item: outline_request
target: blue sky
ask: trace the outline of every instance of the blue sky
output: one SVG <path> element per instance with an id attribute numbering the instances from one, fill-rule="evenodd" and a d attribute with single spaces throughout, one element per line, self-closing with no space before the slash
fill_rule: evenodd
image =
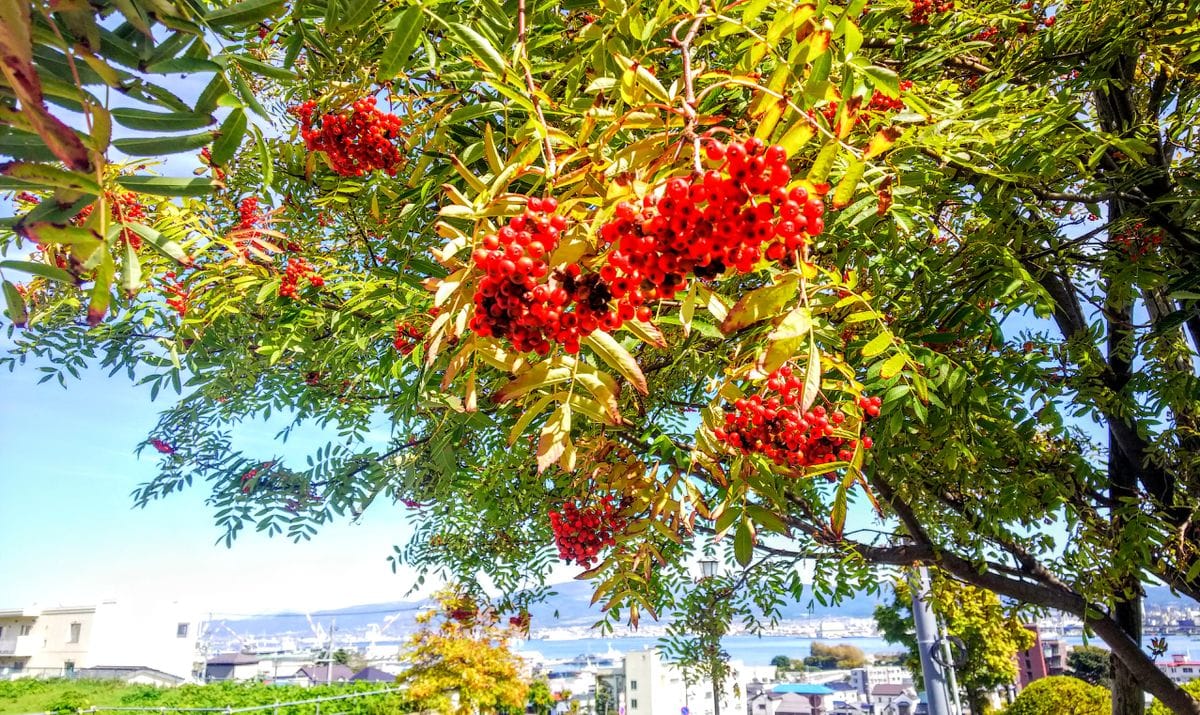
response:
<path id="1" fill-rule="evenodd" d="M 0 608 L 62 603 L 81 603 L 108 597 L 155 600 L 181 600 L 205 611 L 244 613 L 290 608 L 317 609 L 402 598 L 412 583 L 412 574 L 393 574 L 386 559 L 393 544 L 404 542 L 408 534 L 401 512 L 383 503 L 368 511 L 357 524 L 337 523 L 322 529 L 313 541 L 299 544 L 254 533 L 243 534 L 230 549 L 215 543 L 219 533 L 203 500 L 203 488 L 189 490 L 139 511 L 132 508 L 131 490 L 154 475 L 156 454 L 150 449 L 139 458 L 132 451 L 155 424 L 157 406 L 149 401 L 148 391 L 94 369 L 64 390 L 55 384 L 35 385 L 40 374 L 28 365 L 12 373 L 0 373 L 0 561 Z M 266 425 L 241 429 L 237 436 L 249 441 L 270 440 L 275 430 Z"/>

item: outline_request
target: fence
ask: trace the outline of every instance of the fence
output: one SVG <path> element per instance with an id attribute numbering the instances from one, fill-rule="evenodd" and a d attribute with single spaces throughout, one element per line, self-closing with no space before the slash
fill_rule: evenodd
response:
<path id="1" fill-rule="evenodd" d="M 404 691 L 400 688 L 387 688 L 380 690 L 321 697 L 302 700 L 241 707 L 173 707 L 165 706 L 155 707 L 99 706 L 76 710 L 77 715 L 101 713 L 157 713 L 161 715 L 172 713 L 209 713 L 229 715 L 262 711 L 271 711 L 276 714 L 282 708 L 304 705 L 315 705 L 315 715 L 321 715 L 321 704 L 357 698 L 399 693 Z M 60 713 L 49 712 L 47 713 L 34 713 L 29 715 L 60 715 Z M 420 713 L 398 713 L 395 715 L 423 715 Z M 331 710 L 325 715 L 343 715 Z"/>

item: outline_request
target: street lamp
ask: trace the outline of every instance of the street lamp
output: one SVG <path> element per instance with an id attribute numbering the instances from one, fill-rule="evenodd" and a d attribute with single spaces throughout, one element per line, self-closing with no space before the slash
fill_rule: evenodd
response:
<path id="1" fill-rule="evenodd" d="M 701 577 L 701 582 L 713 579 L 718 575 L 719 562 L 715 558 L 707 557 L 699 561 Z M 710 662 L 709 668 L 714 669 L 710 674 L 712 679 L 713 715 L 720 715 L 720 699 L 721 695 L 715 670 L 715 664 Z M 720 647 L 719 642 L 719 636 L 716 637 L 715 651 L 709 654 L 709 658 L 719 658 Z M 716 591 L 710 591 L 709 598 L 716 599 Z M 715 604 L 710 601 L 710 610 Z"/>

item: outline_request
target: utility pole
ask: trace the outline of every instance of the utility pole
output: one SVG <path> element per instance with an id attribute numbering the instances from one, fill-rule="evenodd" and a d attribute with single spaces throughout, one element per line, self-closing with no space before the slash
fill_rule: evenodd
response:
<path id="1" fill-rule="evenodd" d="M 928 599 L 931 590 L 927 568 L 920 566 L 910 574 L 910 582 L 912 594 L 915 632 L 927 698 L 929 715 L 953 715 L 949 703 L 945 671 L 933 656 L 933 651 L 938 645 L 938 631 L 936 619 Z"/>
<path id="2" fill-rule="evenodd" d="M 333 648 L 334 642 L 334 634 L 336 627 L 336 618 L 331 620 L 331 625 L 329 631 L 329 640 L 326 665 L 327 665 L 327 685 L 331 684 L 332 680 L 332 666 L 334 663 L 334 652 Z"/>

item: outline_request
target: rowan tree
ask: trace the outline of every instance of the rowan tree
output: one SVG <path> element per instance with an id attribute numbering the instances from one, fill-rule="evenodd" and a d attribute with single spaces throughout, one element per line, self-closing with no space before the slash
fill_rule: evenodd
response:
<path id="1" fill-rule="evenodd" d="M 162 471 L 134 495 L 139 505 L 202 484 L 228 541 L 247 527 L 307 539 L 324 523 L 369 509 L 404 509 L 416 532 L 394 560 L 469 582 L 482 570 L 508 595 L 500 605 L 518 608 L 544 593 L 536 587 L 558 559 L 584 568 L 611 623 L 701 608 L 688 567 L 698 553 L 728 544 L 726 570 L 703 588 L 728 590 L 731 618 L 766 627 L 787 599 L 829 600 L 877 583 L 872 567 L 927 562 L 976 587 L 1080 617 L 1115 654 L 1113 712 L 1140 714 L 1145 689 L 1179 713 L 1200 713 L 1200 705 L 1159 671 L 1141 645 L 1140 584 L 1156 578 L 1191 598 L 1200 596 L 1196 521 L 1198 380 L 1197 30 L 1190 2 L 1004 2 L 708 0 L 576 2 L 98 0 L 87 5 L 14 1 L 0 7 L 2 177 L 17 202 L 0 238 L 10 336 L 6 365 L 61 382 L 92 364 L 123 373 L 169 403 L 144 446 Z M 236 428 L 278 414 L 329 433 L 304 461 L 244 450 Z M 155 160 L 200 151 L 196 177 Z M 393 434 L 386 446 L 370 440 L 381 424 Z M 814 563 L 811 591 L 799 576 Z"/>

